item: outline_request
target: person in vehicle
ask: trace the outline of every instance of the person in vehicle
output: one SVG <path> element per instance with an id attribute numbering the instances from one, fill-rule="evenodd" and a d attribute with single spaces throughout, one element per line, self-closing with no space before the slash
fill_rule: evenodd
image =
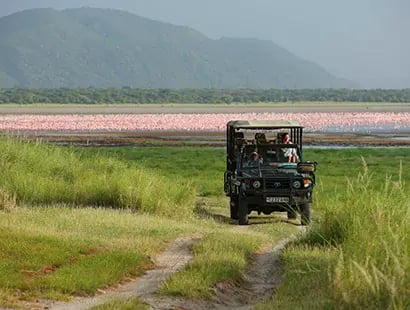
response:
<path id="1" fill-rule="evenodd" d="M 256 133 L 255 136 L 255 143 L 258 144 L 263 144 L 267 143 L 267 141 L 266 137 L 264 133 Z"/>
<path id="2" fill-rule="evenodd" d="M 247 164 L 247 166 L 257 166 L 263 162 L 263 161 L 260 155 L 259 155 L 256 151 L 251 154 L 250 159 Z"/>
<path id="3" fill-rule="evenodd" d="M 296 162 L 298 161 L 298 157 L 297 153 L 296 148 L 283 148 L 282 150 L 284 154 L 284 155 L 288 162 Z M 282 136 L 282 144 L 293 144 L 290 139 L 290 137 L 288 133 L 284 133 Z"/>

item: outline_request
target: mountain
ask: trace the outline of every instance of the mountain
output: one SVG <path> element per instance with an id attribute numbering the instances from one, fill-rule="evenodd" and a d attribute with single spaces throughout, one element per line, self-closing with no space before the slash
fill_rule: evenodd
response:
<path id="1" fill-rule="evenodd" d="M 299 58 L 269 40 L 222 38 L 215 41 L 190 28 L 154 21 L 123 11 L 108 9 L 81 8 L 59 11 L 52 9 L 34 9 L 24 11 L 0 18 L 0 87 L 11 87 L 15 86 L 41 88 L 70 87 L 121 87 L 125 86 L 145 88 L 350 88 L 356 86 L 352 82 L 336 78 L 316 64 Z"/>

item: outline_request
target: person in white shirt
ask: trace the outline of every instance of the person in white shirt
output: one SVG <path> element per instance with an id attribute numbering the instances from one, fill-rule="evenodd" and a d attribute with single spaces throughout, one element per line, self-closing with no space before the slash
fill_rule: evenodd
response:
<path id="1" fill-rule="evenodd" d="M 284 156 L 288 159 L 288 162 L 296 162 L 298 161 L 298 157 L 297 153 L 296 148 L 283 148 L 282 151 L 284 152 Z M 293 144 L 291 141 L 288 133 L 284 133 L 282 136 L 282 144 Z"/>

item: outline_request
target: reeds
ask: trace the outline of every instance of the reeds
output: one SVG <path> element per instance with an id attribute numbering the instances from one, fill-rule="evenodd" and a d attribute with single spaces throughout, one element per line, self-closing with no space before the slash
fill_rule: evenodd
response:
<path id="1" fill-rule="evenodd" d="M 331 276 L 334 287 L 335 296 L 345 308 L 369 308 L 400 309 L 409 308 L 410 302 L 410 200 L 405 183 L 402 178 L 403 167 L 400 162 L 398 176 L 394 179 L 388 175 L 383 183 L 375 180 L 363 159 L 363 170 L 354 180 L 347 180 L 345 191 L 322 201 L 324 215 L 322 220 L 311 232 L 307 241 L 334 247 L 338 253 L 338 259 Z"/>

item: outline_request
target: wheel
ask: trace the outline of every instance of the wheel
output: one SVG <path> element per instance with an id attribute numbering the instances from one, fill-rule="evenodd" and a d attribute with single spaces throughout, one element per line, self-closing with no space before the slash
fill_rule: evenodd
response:
<path id="1" fill-rule="evenodd" d="M 248 223 L 248 204 L 245 198 L 241 197 L 239 197 L 238 202 L 239 202 L 238 207 L 238 221 L 239 225 L 247 225 Z"/>
<path id="2" fill-rule="evenodd" d="M 312 203 L 306 203 L 300 206 L 301 222 L 302 225 L 309 225 L 311 221 L 311 219 L 310 215 Z"/>
<path id="3" fill-rule="evenodd" d="M 230 198 L 230 218 L 236 220 L 238 219 L 238 196 L 236 195 L 232 195 Z"/>
<path id="4" fill-rule="evenodd" d="M 287 218 L 290 219 L 295 219 L 297 218 L 297 214 L 294 207 L 291 207 L 287 212 Z"/>

